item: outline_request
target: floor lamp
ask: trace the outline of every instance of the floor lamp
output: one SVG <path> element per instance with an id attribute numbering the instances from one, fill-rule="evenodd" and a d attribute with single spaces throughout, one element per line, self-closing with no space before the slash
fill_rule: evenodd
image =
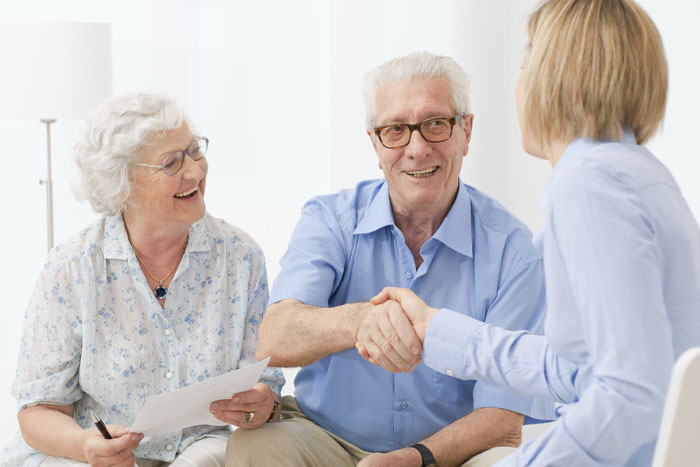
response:
<path id="1" fill-rule="evenodd" d="M 37 119 L 46 125 L 47 143 L 47 178 L 39 181 L 46 187 L 48 249 L 53 248 L 53 192 L 51 166 L 51 126 L 57 119 L 80 118 L 100 101 L 112 94 L 111 28 L 109 24 L 89 23 L 58 23 L 36 22 L 32 23 L 0 23 L 0 105 L 0 118 L 13 119 L 28 118 Z"/>

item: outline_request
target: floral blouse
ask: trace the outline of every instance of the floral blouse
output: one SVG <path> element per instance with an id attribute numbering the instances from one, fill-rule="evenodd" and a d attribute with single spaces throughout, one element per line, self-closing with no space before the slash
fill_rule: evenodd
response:
<path id="1" fill-rule="evenodd" d="M 268 286 L 263 252 L 253 239 L 241 230 L 208 214 L 191 226 L 188 245 L 168 290 L 165 306 L 161 308 L 148 284 L 129 243 L 121 216 L 102 218 L 79 234 L 51 250 L 26 312 L 16 376 L 12 391 L 18 402 L 18 411 L 35 404 L 74 405 L 74 419 L 84 428 L 93 427 L 88 410 L 93 409 L 107 424 L 130 425 L 149 396 L 176 389 L 254 363 L 258 328 L 268 301 Z M 231 426 L 196 426 L 178 431 L 144 438 L 135 452 L 137 457 L 172 462 L 177 454 L 204 435 L 228 436 Z M 40 466 L 46 455 L 27 446 L 19 435 L 0 455 L 0 465 Z M 279 369 L 267 368 L 262 378 L 276 393 L 280 392 L 284 379 Z"/>

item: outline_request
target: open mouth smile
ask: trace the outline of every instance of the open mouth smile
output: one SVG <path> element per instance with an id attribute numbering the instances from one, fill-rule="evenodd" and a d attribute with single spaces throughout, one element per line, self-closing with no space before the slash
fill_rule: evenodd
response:
<path id="1" fill-rule="evenodd" d="M 422 170 L 410 171 L 404 171 L 404 173 L 416 178 L 424 178 L 428 177 L 434 173 L 438 168 L 438 166 L 433 166 L 433 167 L 426 169 Z"/>
<path id="2" fill-rule="evenodd" d="M 191 190 L 175 194 L 174 196 L 175 198 L 184 199 L 189 198 L 195 195 L 198 191 L 198 187 L 196 187 L 192 189 Z"/>

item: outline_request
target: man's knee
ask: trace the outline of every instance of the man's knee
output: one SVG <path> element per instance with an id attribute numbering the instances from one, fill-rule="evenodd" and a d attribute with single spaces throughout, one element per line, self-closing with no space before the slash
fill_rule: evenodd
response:
<path id="1" fill-rule="evenodd" d="M 226 467 L 233 467 L 242 466 L 251 467 L 286 466 L 294 467 L 305 466 L 325 466 L 329 465 L 354 467 L 356 463 L 353 458 L 344 448 L 322 429 L 309 420 L 284 420 L 280 422 L 268 424 L 256 430 L 236 430 L 228 439 L 226 459 Z"/>
<path id="2" fill-rule="evenodd" d="M 251 454 L 256 453 L 263 455 L 268 452 L 275 450 L 278 445 L 267 432 L 275 431 L 272 426 L 264 426 L 258 429 L 254 430 L 237 429 L 228 438 L 226 450 L 227 465 L 248 465 L 245 461 L 252 458 Z M 257 454 L 254 458 L 258 458 Z M 234 462 L 238 459 L 238 463 Z"/>
<path id="3" fill-rule="evenodd" d="M 226 450 L 226 466 L 247 466 L 284 465 L 286 460 L 296 451 L 296 447 L 300 445 L 301 441 L 296 434 L 293 426 L 285 426 L 293 424 L 277 422 L 269 424 L 254 430 L 236 429 L 229 437 Z"/>

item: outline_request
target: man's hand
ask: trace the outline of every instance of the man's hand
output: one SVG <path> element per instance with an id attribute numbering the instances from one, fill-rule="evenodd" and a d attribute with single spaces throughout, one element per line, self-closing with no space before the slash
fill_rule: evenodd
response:
<path id="1" fill-rule="evenodd" d="M 420 454 L 415 448 L 404 448 L 398 450 L 385 453 L 375 453 L 361 460 L 357 465 L 357 467 L 409 467 L 413 466 L 418 467 L 422 466 L 422 459 Z"/>
<path id="2" fill-rule="evenodd" d="M 121 467 L 133 467 L 135 462 L 135 456 L 133 452 L 139 444 L 143 438 L 143 434 L 139 433 L 129 433 L 128 427 L 111 425 L 107 427 L 113 439 L 105 439 L 95 427 L 85 430 L 85 435 L 83 439 L 82 451 L 85 458 L 91 466 L 108 467 L 106 466 Z"/>
<path id="3" fill-rule="evenodd" d="M 236 426 L 243 429 L 255 429 L 265 424 L 273 409 L 275 397 L 274 393 L 268 385 L 264 383 L 257 383 L 251 390 L 235 394 L 230 399 L 215 401 L 210 404 L 210 412 L 218 419 L 222 421 Z M 280 410 L 276 413 L 279 414 Z"/>
<path id="4" fill-rule="evenodd" d="M 408 289 L 392 287 L 386 287 L 377 295 L 370 300 L 372 304 L 377 305 L 394 301 L 398 303 L 408 317 L 421 343 L 424 342 L 426 333 L 431 320 L 434 315 L 438 310 L 429 306 L 412 291 Z"/>
<path id="5" fill-rule="evenodd" d="M 361 316 L 356 337 L 356 347 L 363 358 L 393 373 L 410 372 L 420 363 L 422 346 L 408 318 L 397 302 L 390 300 L 375 306 L 369 305 L 367 311 Z"/>

